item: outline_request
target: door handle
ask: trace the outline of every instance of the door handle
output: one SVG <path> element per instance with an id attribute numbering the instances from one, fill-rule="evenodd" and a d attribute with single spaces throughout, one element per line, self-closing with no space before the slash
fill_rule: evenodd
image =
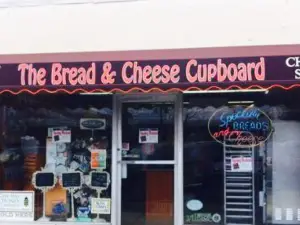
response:
<path id="1" fill-rule="evenodd" d="M 136 162 L 134 161 L 129 161 L 125 160 L 127 161 L 120 160 L 118 161 L 117 162 L 117 163 L 124 164 L 136 164 Z"/>

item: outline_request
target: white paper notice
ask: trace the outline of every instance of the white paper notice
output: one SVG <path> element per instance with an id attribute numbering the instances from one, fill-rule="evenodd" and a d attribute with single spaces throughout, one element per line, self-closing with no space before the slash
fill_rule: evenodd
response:
<path id="1" fill-rule="evenodd" d="M 291 221 L 293 220 L 293 209 L 291 208 L 287 208 L 286 211 L 286 220 Z"/>
<path id="2" fill-rule="evenodd" d="M 297 209 L 297 220 L 300 221 L 300 209 Z"/>
<path id="3" fill-rule="evenodd" d="M 63 126 L 61 127 L 52 127 L 48 128 L 48 132 L 47 137 L 52 138 L 52 132 L 55 130 L 66 130 L 69 128 L 64 126 Z"/>
<path id="4" fill-rule="evenodd" d="M 2 221 L 34 221 L 34 192 L 30 191 L 0 191 L 0 220 L 2 225 Z"/>
<path id="5" fill-rule="evenodd" d="M 231 160 L 231 171 L 238 172 L 251 172 L 252 170 L 252 158 L 250 157 L 245 157 L 242 156 L 238 157 L 232 157 Z"/>
<path id="6" fill-rule="evenodd" d="M 70 143 L 71 141 L 71 130 L 53 130 L 52 135 L 52 142 L 57 143 Z"/>
<path id="7" fill-rule="evenodd" d="M 148 128 L 144 129 L 139 129 L 139 143 L 151 143 L 153 144 L 158 143 L 158 129 L 153 129 Z"/>
<path id="8" fill-rule="evenodd" d="M 279 221 L 277 220 L 282 220 L 282 209 L 280 208 L 275 208 L 275 220 L 276 220 Z"/>
<path id="9" fill-rule="evenodd" d="M 110 214 L 111 208 L 111 200 L 107 198 L 92 198 L 91 201 L 91 212 L 94 214 Z"/>

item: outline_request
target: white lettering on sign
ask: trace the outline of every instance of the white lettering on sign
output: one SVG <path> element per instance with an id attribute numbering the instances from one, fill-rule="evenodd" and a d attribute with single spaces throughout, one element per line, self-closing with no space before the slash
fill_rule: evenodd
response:
<path id="1" fill-rule="evenodd" d="M 285 62 L 287 64 L 285 65 L 291 68 L 295 68 L 294 72 L 295 74 L 295 79 L 300 79 L 300 57 L 291 57 L 287 58 Z"/>

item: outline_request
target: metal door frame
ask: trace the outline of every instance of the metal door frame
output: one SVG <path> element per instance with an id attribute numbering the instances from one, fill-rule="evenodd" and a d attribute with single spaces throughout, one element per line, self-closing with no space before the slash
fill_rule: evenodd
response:
<path id="1" fill-rule="evenodd" d="M 164 161 L 149 161 L 137 160 L 135 164 L 168 164 L 174 165 L 174 225 L 183 225 L 184 222 L 183 217 L 183 144 L 183 106 L 182 95 L 181 93 L 175 94 L 146 94 L 141 93 L 137 94 L 124 94 L 126 95 L 116 94 L 113 97 L 113 106 L 112 129 L 112 187 L 111 223 L 113 225 L 121 225 L 121 191 L 122 173 L 121 169 L 122 165 L 121 151 L 119 151 L 122 147 L 122 104 L 130 102 L 142 103 L 153 102 L 157 103 L 168 101 L 174 103 L 174 160 Z"/>

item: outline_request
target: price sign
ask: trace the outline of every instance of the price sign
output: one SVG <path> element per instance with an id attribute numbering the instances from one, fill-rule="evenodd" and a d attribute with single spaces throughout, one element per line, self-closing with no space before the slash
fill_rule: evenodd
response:
<path id="1" fill-rule="evenodd" d="M 81 187 L 82 185 L 82 173 L 80 172 L 68 172 L 66 173 L 62 173 L 62 186 L 67 189 L 77 189 Z"/>
<path id="2" fill-rule="evenodd" d="M 49 190 L 53 188 L 57 182 L 57 179 L 54 173 L 45 171 L 38 171 L 34 173 L 32 179 L 32 183 L 35 188 L 42 191 L 43 195 L 43 203 L 44 201 L 43 213 L 42 217 L 39 219 L 43 220 L 47 220 L 46 214 L 45 211 L 45 202 L 46 200 L 45 193 Z"/>
<path id="3" fill-rule="evenodd" d="M 50 189 L 54 187 L 57 181 L 57 180 L 54 173 L 50 172 L 46 172 L 38 171 L 33 174 L 32 183 L 36 189 Z"/>
<path id="4" fill-rule="evenodd" d="M 62 176 L 60 181 L 63 188 L 67 189 L 70 192 L 71 196 L 71 205 L 73 206 L 74 204 L 74 198 L 73 196 L 75 191 L 81 188 L 83 183 L 83 174 L 80 172 L 65 172 L 67 173 L 62 173 Z M 75 208 L 76 207 L 72 207 L 70 220 L 74 220 L 75 218 Z"/>
<path id="5" fill-rule="evenodd" d="M 94 171 L 90 173 L 91 181 L 91 187 L 94 189 L 107 189 L 109 185 L 110 181 L 110 177 L 109 173 L 105 172 L 98 172 Z"/>

